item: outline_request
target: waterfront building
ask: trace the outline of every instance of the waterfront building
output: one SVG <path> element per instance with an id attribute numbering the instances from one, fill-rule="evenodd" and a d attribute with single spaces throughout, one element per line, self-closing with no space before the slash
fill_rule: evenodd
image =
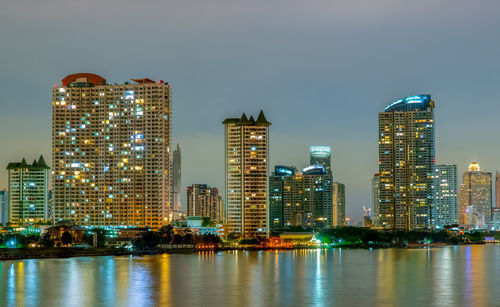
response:
<path id="1" fill-rule="evenodd" d="M 9 205 L 8 194 L 8 190 L 2 190 L 4 191 L 0 191 L 0 223 L 4 226 L 8 223 L 9 219 L 9 208 L 8 203 Z"/>
<path id="2" fill-rule="evenodd" d="M 473 228 L 486 228 L 491 223 L 492 205 L 492 173 L 484 171 L 481 171 L 479 164 L 473 161 L 469 166 L 469 170 L 463 173 L 463 182 L 461 185 L 459 195 L 459 225 L 461 226 Z"/>
<path id="3" fill-rule="evenodd" d="M 187 188 L 187 216 L 190 217 L 195 216 L 208 217 L 214 222 L 223 222 L 223 206 L 222 197 L 219 192 L 217 188 L 210 187 L 205 184 L 193 184 Z"/>
<path id="4" fill-rule="evenodd" d="M 372 198 L 373 214 L 372 219 L 373 225 L 376 229 L 377 228 L 381 227 L 380 220 L 380 199 L 379 195 L 380 187 L 380 177 L 378 173 L 376 173 L 372 179 Z"/>
<path id="5" fill-rule="evenodd" d="M 326 172 L 330 172 L 332 171 L 331 166 L 331 150 L 330 146 L 318 145 L 314 145 L 310 146 L 310 161 L 309 165 L 321 165 L 325 166 L 326 170 Z"/>
<path id="6" fill-rule="evenodd" d="M 8 217 L 11 224 L 24 225 L 32 223 L 44 222 L 48 220 L 47 212 L 48 212 L 48 182 L 50 168 L 46 164 L 42 155 L 37 162 L 35 159 L 32 164 L 28 164 L 24 158 L 21 162 L 9 163 L 7 167 L 8 172 L 9 188 L 8 194 L 9 200 L 8 206 L 9 210 Z"/>
<path id="7" fill-rule="evenodd" d="M 270 123 L 261 110 L 256 120 L 251 115 L 250 119 L 244 114 L 239 118 L 228 118 L 223 121 L 225 128 L 225 198 L 227 220 L 225 228 L 226 234 L 235 233 L 245 236 L 267 236 L 269 231 L 268 224 L 267 192 L 268 180 L 269 140 L 268 136 Z"/>
<path id="8" fill-rule="evenodd" d="M 345 198 L 345 185 L 337 182 L 333 182 L 332 189 L 333 198 L 332 196 L 333 206 L 333 227 L 346 226 L 345 217 L 345 211 L 346 207 Z"/>
<path id="9" fill-rule="evenodd" d="M 301 172 L 297 172 L 294 167 L 280 166 L 275 166 L 275 170 L 269 178 L 269 201 L 270 227 L 273 233 L 285 231 L 295 226 L 319 230 L 335 226 L 337 214 L 343 221 L 343 216 L 345 215 L 344 202 L 341 194 L 343 186 L 336 186 L 339 190 L 338 194 L 334 194 L 334 185 L 331 172 L 327 172 L 324 165 L 319 164 L 305 167 Z M 334 195 L 338 195 L 339 202 L 334 201 Z"/>
<path id="10" fill-rule="evenodd" d="M 412 230 L 417 229 L 424 229 L 432 227 L 432 211 L 434 200 L 433 180 L 435 168 L 434 103 L 429 95 L 419 95 L 404 98 L 394 102 L 385 108 L 384 112 L 379 113 L 379 172 L 380 180 L 379 195 L 380 199 L 379 222 L 383 228 Z"/>
<path id="11" fill-rule="evenodd" d="M 54 194 L 55 220 L 71 220 L 78 225 L 93 226 L 123 226 L 146 227 L 156 229 L 170 222 L 171 213 L 170 196 L 170 159 L 171 109 L 170 86 L 162 81 L 156 82 L 149 79 L 131 79 L 135 84 L 108 84 L 105 79 L 95 74 L 83 73 L 70 75 L 62 79 L 62 85 L 53 87 L 52 140 L 52 190 Z"/>
<path id="12" fill-rule="evenodd" d="M 494 230 L 499 231 L 500 229 L 500 209 L 499 207 L 495 207 L 493 208 L 492 209 L 492 224 L 491 226 Z"/>
<path id="13" fill-rule="evenodd" d="M 434 225 L 437 227 L 442 228 L 447 225 L 454 225 L 458 224 L 458 204 L 457 181 L 457 165 L 436 165 L 435 190 L 436 188 L 435 197 L 435 218 Z"/>

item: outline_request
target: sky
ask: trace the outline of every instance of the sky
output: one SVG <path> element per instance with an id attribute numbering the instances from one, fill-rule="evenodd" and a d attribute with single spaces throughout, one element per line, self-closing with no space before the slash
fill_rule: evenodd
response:
<path id="1" fill-rule="evenodd" d="M 42 154 L 50 164 L 51 132 L 51 88 L 68 74 L 84 72 L 96 73 L 114 84 L 145 77 L 169 82 L 172 87 L 173 143 L 179 142 L 182 150 L 182 184 L 205 183 L 222 189 L 224 184 L 224 129 L 221 123 L 226 117 L 239 117 L 243 113 L 256 116 L 262 108 L 271 124 L 270 130 L 270 170 L 276 164 L 306 167 L 308 160 L 308 147 L 314 144 L 331 145 L 334 179 L 345 184 L 347 215 L 356 220 L 362 215 L 362 206 L 371 206 L 371 178 L 378 169 L 377 114 L 395 99 L 415 94 L 431 94 L 436 104 L 436 155 L 438 164 L 457 164 L 461 174 L 472 160 L 479 162 L 482 169 L 493 171 L 500 168 L 500 41 L 498 37 L 500 6 L 499 0 L 423 0 L 419 1 L 371 0 L 266 0 L 185 0 L 179 1 L 157 0 L 89 0 L 85 1 L 35 0 L 3 1 L 0 12 L 0 187 L 7 187 L 6 164 L 26 158 L 30 162 Z"/>

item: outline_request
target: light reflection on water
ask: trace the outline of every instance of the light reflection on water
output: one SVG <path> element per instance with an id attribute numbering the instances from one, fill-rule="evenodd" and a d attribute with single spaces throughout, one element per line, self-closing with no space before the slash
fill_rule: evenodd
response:
<path id="1" fill-rule="evenodd" d="M 403 249 L 359 250 L 338 249 L 328 250 L 258 251 L 203 252 L 195 254 L 179 254 L 136 257 L 125 256 L 11 261 L 0 262 L 0 306 L 206 306 L 302 306 L 306 305 L 325 306 L 465 306 L 500 305 L 500 245 L 485 246 L 470 246 L 407 250 Z"/>

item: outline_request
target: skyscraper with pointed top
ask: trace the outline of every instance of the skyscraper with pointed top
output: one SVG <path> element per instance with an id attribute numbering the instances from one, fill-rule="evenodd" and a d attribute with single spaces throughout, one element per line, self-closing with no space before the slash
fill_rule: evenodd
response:
<path id="1" fill-rule="evenodd" d="M 256 121 L 252 115 L 249 119 L 244 112 L 240 118 L 228 118 L 223 121 L 225 128 L 225 184 L 226 224 L 226 233 L 236 233 L 242 236 L 267 236 L 269 232 L 268 223 L 267 192 L 269 151 L 269 128 L 271 124 L 266 118 L 261 109 Z"/>
<path id="2" fill-rule="evenodd" d="M 28 164 L 24 158 L 21 162 L 9 163 L 7 167 L 9 180 L 9 212 L 8 214 L 10 223 L 21 225 L 47 221 L 48 197 L 48 184 L 49 168 L 45 162 L 43 156 L 40 156 L 39 160 L 34 160 L 33 164 Z"/>

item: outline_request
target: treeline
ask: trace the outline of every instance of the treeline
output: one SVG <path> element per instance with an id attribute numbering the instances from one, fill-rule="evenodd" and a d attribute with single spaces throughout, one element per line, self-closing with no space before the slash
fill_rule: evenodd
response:
<path id="1" fill-rule="evenodd" d="M 159 244 L 203 244 L 216 246 L 221 243 L 221 239 L 216 235 L 211 234 L 203 235 L 196 235 L 187 227 L 174 229 L 172 225 L 165 225 L 158 232 L 148 231 L 139 238 L 133 240 L 134 250 L 141 251 L 153 250 L 157 249 Z"/>
<path id="2" fill-rule="evenodd" d="M 460 244 L 479 243 L 484 242 L 484 237 L 491 236 L 500 239 L 500 232 L 488 232 L 472 231 L 461 234 L 444 230 L 438 231 L 414 231 L 392 230 L 379 230 L 356 227 L 338 227 L 340 228 L 327 229 L 316 234 L 316 239 L 322 243 L 340 246 L 404 246 L 409 243 L 437 243 Z"/>

